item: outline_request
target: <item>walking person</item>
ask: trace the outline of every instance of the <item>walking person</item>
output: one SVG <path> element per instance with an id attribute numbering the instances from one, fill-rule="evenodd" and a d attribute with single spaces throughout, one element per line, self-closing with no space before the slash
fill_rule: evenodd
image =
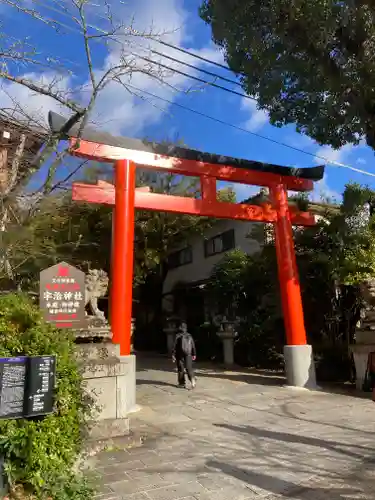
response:
<path id="1" fill-rule="evenodd" d="M 174 347 L 172 355 L 172 360 L 176 363 L 178 372 L 178 387 L 186 388 L 185 371 L 186 369 L 187 376 L 190 382 L 192 388 L 194 388 L 196 384 L 193 368 L 193 363 L 196 359 L 196 349 L 194 340 L 190 333 L 187 330 L 187 324 L 182 322 L 179 331 L 176 336 Z"/>

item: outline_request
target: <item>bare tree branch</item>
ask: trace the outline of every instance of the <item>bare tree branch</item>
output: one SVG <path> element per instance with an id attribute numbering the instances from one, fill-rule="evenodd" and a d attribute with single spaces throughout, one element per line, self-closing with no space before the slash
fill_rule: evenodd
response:
<path id="1" fill-rule="evenodd" d="M 158 32 L 153 26 L 142 32 L 136 29 L 134 19 L 130 19 L 125 23 L 117 20 L 108 0 L 101 0 L 97 6 L 86 0 L 0 0 L 0 4 L 13 8 L 22 23 L 25 16 L 51 30 L 52 37 L 75 36 L 85 53 L 86 62 L 68 60 L 59 54 L 55 55 L 51 44 L 50 53 L 46 54 L 39 50 L 28 36 L 17 38 L 6 33 L 0 22 L 0 78 L 4 83 L 2 92 L 7 98 L 7 103 L 0 111 L 0 127 L 3 120 L 16 125 L 19 134 L 17 147 L 13 148 L 12 155 L 8 162 L 8 187 L 0 195 L 0 224 L 5 228 L 0 233 L 0 265 L 10 278 L 12 256 L 17 250 L 17 245 L 8 244 L 6 249 L 4 236 L 10 223 L 20 225 L 29 225 L 42 199 L 58 189 L 63 189 L 85 162 L 79 165 L 61 181 L 55 182 L 57 171 L 69 150 L 58 151 L 59 141 L 66 139 L 66 132 L 74 125 L 78 125 L 78 139 L 89 119 L 101 92 L 113 83 L 122 86 L 127 92 L 159 109 L 157 105 L 140 91 L 134 91 L 130 81 L 135 74 L 142 74 L 177 93 L 182 91 L 169 77 L 176 75 L 176 71 L 163 59 L 156 60 L 151 51 L 149 58 L 134 52 L 134 39 L 153 40 L 175 31 Z M 62 129 L 52 134 L 46 126 L 43 109 L 37 110 L 18 100 L 12 92 L 16 85 L 26 88 L 31 98 L 35 95 L 51 99 L 60 107 L 66 110 L 70 116 Z M 49 165 L 46 180 L 35 196 L 23 195 L 31 178 L 52 154 L 56 155 Z M 106 66 L 101 68 L 95 67 L 95 49 L 92 43 L 115 49 Z M 28 147 L 28 137 L 35 134 L 43 138 L 44 145 L 31 156 Z M 24 209 L 20 209 L 20 199 L 28 198 Z M 84 71 L 86 81 L 77 85 L 76 81 L 82 82 Z M 42 75 L 34 79 L 31 73 Z M 64 45 L 57 42 L 56 47 Z"/>
<path id="2" fill-rule="evenodd" d="M 21 159 L 23 155 L 25 146 L 26 138 L 26 134 L 22 133 L 20 137 L 19 143 L 17 147 L 12 161 L 11 168 L 10 176 L 8 181 L 8 185 L 4 191 L 4 195 L 7 195 L 14 187 L 16 183 L 20 165 Z"/>
<path id="3" fill-rule="evenodd" d="M 82 108 L 73 102 L 69 100 L 63 98 L 59 93 L 55 92 L 50 88 L 46 88 L 42 85 L 35 84 L 35 83 L 25 78 L 21 77 L 14 76 L 4 71 L 0 71 L 0 77 L 12 82 L 22 85 L 39 94 L 43 95 L 47 97 L 51 97 L 58 102 L 63 105 L 75 112 L 82 112 Z"/>

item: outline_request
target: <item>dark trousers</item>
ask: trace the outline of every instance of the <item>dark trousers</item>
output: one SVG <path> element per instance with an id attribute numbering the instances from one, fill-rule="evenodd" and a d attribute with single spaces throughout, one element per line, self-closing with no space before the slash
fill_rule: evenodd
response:
<path id="1" fill-rule="evenodd" d="M 187 356 L 180 357 L 176 359 L 176 363 L 178 372 L 178 384 L 181 386 L 185 385 L 185 370 L 186 368 L 187 375 L 190 382 L 192 382 L 192 381 L 194 377 L 192 357 L 191 355 L 185 355 Z"/>

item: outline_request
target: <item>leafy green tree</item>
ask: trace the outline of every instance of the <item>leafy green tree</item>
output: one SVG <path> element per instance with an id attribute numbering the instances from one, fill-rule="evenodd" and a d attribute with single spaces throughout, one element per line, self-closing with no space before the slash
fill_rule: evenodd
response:
<path id="1" fill-rule="evenodd" d="M 79 204 L 72 202 L 68 194 L 59 194 L 47 197 L 41 202 L 38 211 L 21 226 L 16 219 L 8 226 L 8 230 L 3 236 L 8 255 L 15 277 L 16 284 L 24 290 L 34 290 L 38 289 L 39 271 L 61 260 L 65 260 L 87 271 L 88 267 L 98 267 L 109 271 L 110 257 L 108 246 L 111 236 L 111 211 L 105 207 L 86 204 Z M 0 278 L 3 288 L 7 288 L 6 274 L 2 274 Z"/>
<path id="2" fill-rule="evenodd" d="M 345 378 L 349 376 L 350 362 L 348 345 L 353 342 L 355 330 L 361 307 L 361 301 L 358 286 L 363 280 L 375 276 L 375 222 L 371 207 L 375 206 L 375 192 L 366 187 L 353 184 L 346 187 L 339 211 L 327 211 L 322 221 L 314 227 L 308 228 L 295 232 L 295 244 L 300 278 L 307 334 L 316 354 L 318 374 L 323 378 Z M 238 315 L 243 319 L 236 348 L 237 360 L 243 363 L 265 367 L 280 366 L 282 347 L 285 340 L 277 275 L 276 254 L 273 244 L 268 244 L 257 254 L 249 256 L 237 251 L 228 253 L 214 268 L 207 287 L 208 293 L 216 304 L 227 306 L 234 299 L 237 303 Z M 367 202 L 370 210 L 363 210 Z"/>
<path id="3" fill-rule="evenodd" d="M 287 0 L 265 0 L 261 2 L 254 0 L 203 0 L 200 12 L 201 16 L 211 27 L 214 41 L 222 47 L 229 67 L 240 76 L 241 82 L 246 93 L 257 98 L 259 107 L 268 111 L 271 123 L 277 126 L 295 123 L 298 131 L 306 134 L 322 144 L 328 144 L 336 148 L 348 143 L 357 144 L 362 136 L 370 147 L 375 148 L 375 64 L 373 56 L 375 48 L 375 3 L 371 0 L 354 1 L 301 0 L 294 2 Z"/>
<path id="4" fill-rule="evenodd" d="M 45 197 L 39 205 L 38 209 L 21 227 L 16 221 L 3 237 L 7 239 L 4 246 L 8 249 L 9 259 L 16 275 L 16 282 L 24 290 L 38 291 L 39 271 L 61 260 L 65 260 L 85 271 L 91 268 L 101 268 L 110 274 L 110 261 L 111 257 L 110 244 L 112 233 L 112 208 L 105 206 L 72 202 L 69 191 Z M 163 212 L 136 211 L 135 218 L 134 297 L 135 301 L 134 313 L 141 309 L 140 318 L 146 318 L 145 330 L 157 332 L 155 343 L 160 346 L 162 327 L 162 304 L 163 286 L 168 270 L 168 256 L 171 251 L 188 240 L 193 234 L 202 234 L 214 221 L 206 217 L 194 217 L 189 215 Z M 137 181 L 138 186 L 149 185 L 152 191 L 169 195 L 196 197 L 200 196 L 198 179 L 166 174 L 158 174 L 140 169 Z M 101 164 L 89 165 L 83 175 L 83 181 L 96 182 L 99 178 L 111 181 L 113 173 L 112 168 Z M 218 192 L 219 199 L 231 202 L 235 201 L 235 193 L 230 189 L 224 189 Z M 5 275 L 0 277 L 2 287 L 10 289 Z M 141 334 L 143 328 L 136 328 Z"/>
<path id="5" fill-rule="evenodd" d="M 152 324 L 146 324 L 145 329 L 156 332 L 153 340 L 148 335 L 149 347 L 159 348 L 164 339 L 162 335 L 163 319 L 163 287 L 169 269 L 168 257 L 171 252 L 187 242 L 192 236 L 202 234 L 214 224 L 215 220 L 211 218 L 193 216 L 186 214 L 160 212 L 138 211 L 136 215 L 135 232 L 135 251 L 136 273 L 141 283 L 136 292 L 136 297 L 142 307 L 142 317 L 148 316 L 152 318 Z M 150 179 L 147 170 L 139 180 L 139 184 L 151 185 L 153 191 L 161 194 L 199 198 L 199 179 L 185 177 L 169 174 L 163 174 Z M 222 201 L 235 202 L 235 194 L 230 188 L 218 191 L 218 198 Z M 147 310 L 149 314 L 145 314 Z"/>

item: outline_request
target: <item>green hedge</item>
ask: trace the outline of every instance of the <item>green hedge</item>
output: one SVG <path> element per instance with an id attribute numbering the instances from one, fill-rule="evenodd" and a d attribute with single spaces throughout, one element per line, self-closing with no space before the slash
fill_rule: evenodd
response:
<path id="1" fill-rule="evenodd" d="M 55 405 L 53 414 L 43 418 L 4 420 L 0 420 L 0 454 L 4 456 L 6 473 L 12 490 L 20 488 L 27 493 L 34 495 L 36 499 L 52 498 L 56 500 L 85 499 L 91 497 L 92 492 L 82 477 L 74 472 L 74 466 L 80 453 L 90 409 L 91 402 L 84 395 L 81 375 L 74 354 L 74 344 L 71 332 L 54 328 L 44 322 L 38 308 L 25 296 L 14 294 L 0 296 L 0 357 L 27 355 L 57 355 Z"/>

